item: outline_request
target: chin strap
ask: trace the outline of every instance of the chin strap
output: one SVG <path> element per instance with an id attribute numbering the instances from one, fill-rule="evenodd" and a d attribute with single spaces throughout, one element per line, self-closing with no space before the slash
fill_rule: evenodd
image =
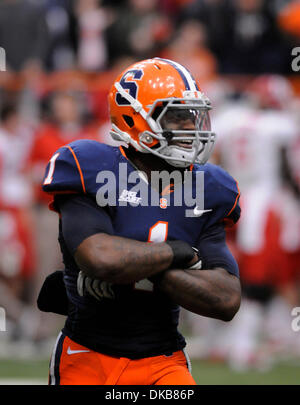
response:
<path id="1" fill-rule="evenodd" d="M 113 139 L 117 141 L 122 141 L 128 144 L 129 142 L 130 144 L 131 139 L 130 135 L 126 132 L 122 131 L 114 124 L 112 124 L 112 128 L 109 132 Z"/>
<path id="2" fill-rule="evenodd" d="M 114 124 L 112 124 L 112 128 L 109 132 L 112 137 L 115 141 L 119 141 L 124 142 L 127 144 L 131 144 L 134 148 L 141 152 L 148 153 L 150 152 L 146 152 L 137 142 L 133 140 L 127 132 L 122 131 Z"/>

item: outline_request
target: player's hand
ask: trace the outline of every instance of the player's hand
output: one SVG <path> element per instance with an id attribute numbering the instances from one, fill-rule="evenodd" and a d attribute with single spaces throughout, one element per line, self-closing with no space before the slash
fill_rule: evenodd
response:
<path id="1" fill-rule="evenodd" d="M 189 265 L 188 269 L 196 270 L 200 270 L 202 267 L 202 261 L 199 255 L 199 252 L 197 248 L 193 247 L 193 249 L 195 253 L 194 258 L 189 262 L 188 267 Z"/>
<path id="2" fill-rule="evenodd" d="M 105 298 L 113 299 L 115 297 L 114 293 L 112 289 L 112 284 L 97 279 L 93 279 L 85 275 L 81 270 L 78 275 L 77 282 L 77 291 L 80 296 L 84 296 L 88 294 L 92 296 L 99 301 Z"/>
<path id="3" fill-rule="evenodd" d="M 185 269 L 189 267 L 195 258 L 195 253 L 196 253 L 193 247 L 188 243 L 184 241 L 180 240 L 168 241 L 168 240 L 164 243 L 168 244 L 171 248 L 173 253 L 173 260 L 169 267 L 172 269 Z"/>
<path id="4" fill-rule="evenodd" d="M 202 267 L 202 261 L 199 255 L 199 252 L 197 248 L 193 247 L 192 248 L 194 252 L 194 256 L 192 260 L 188 263 L 188 267 L 185 269 L 196 270 L 200 270 Z M 162 273 L 155 274 L 154 276 L 148 277 L 148 280 L 155 284 L 155 283 L 159 282 L 159 281 L 163 275 L 164 272 L 160 272 Z"/>

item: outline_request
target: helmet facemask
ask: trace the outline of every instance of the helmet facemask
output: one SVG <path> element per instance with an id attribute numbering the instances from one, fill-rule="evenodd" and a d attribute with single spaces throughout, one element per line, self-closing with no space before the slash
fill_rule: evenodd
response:
<path id="1" fill-rule="evenodd" d="M 202 164 L 206 163 L 210 156 L 214 145 L 215 135 L 211 130 L 209 114 L 210 105 L 207 98 L 204 95 L 203 98 L 185 98 L 180 99 L 176 98 L 158 100 L 152 105 L 148 114 L 146 120 L 152 131 L 144 131 L 139 137 L 140 144 L 146 151 L 166 160 L 171 165 L 177 167 L 186 167 L 195 163 Z M 155 146 L 149 147 L 152 142 L 154 137 L 158 142 Z"/>

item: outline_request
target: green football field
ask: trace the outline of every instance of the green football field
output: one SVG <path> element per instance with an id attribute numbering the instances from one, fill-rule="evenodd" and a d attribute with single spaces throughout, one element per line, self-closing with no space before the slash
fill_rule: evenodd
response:
<path id="1" fill-rule="evenodd" d="M 198 385 L 214 385 L 300 385 L 300 369 L 299 364 L 283 363 L 275 365 L 271 370 L 258 372 L 259 371 L 249 371 L 240 373 L 232 371 L 225 364 L 217 364 L 196 360 L 192 361 L 193 371 L 193 375 Z M 0 360 L 0 384 L 47 384 L 48 368 L 48 360 L 38 360 L 34 361 L 22 360 Z"/>

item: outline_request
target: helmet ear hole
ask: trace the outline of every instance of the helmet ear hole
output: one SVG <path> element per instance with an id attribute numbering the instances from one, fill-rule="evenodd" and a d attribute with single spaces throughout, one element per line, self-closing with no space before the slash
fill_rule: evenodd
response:
<path id="1" fill-rule="evenodd" d="M 134 121 L 132 117 L 127 115 L 122 115 L 122 116 L 124 120 L 128 127 L 129 126 L 131 129 L 134 125 Z"/>

